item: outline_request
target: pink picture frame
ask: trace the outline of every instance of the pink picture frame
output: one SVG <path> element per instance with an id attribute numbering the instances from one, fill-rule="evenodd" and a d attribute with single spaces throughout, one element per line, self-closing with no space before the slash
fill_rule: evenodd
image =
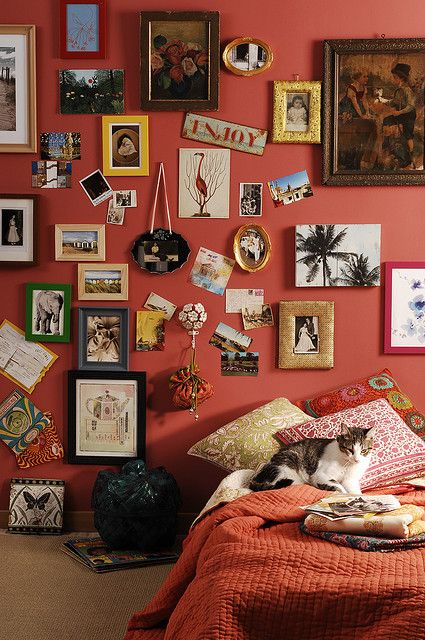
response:
<path id="1" fill-rule="evenodd" d="M 385 267 L 385 318 L 384 341 L 384 352 L 396 354 L 425 354 L 425 261 L 417 262 L 386 262 Z"/>
<path id="2" fill-rule="evenodd" d="M 60 0 L 60 57 L 64 59 L 104 59 L 106 55 L 106 5 L 105 0 Z"/>

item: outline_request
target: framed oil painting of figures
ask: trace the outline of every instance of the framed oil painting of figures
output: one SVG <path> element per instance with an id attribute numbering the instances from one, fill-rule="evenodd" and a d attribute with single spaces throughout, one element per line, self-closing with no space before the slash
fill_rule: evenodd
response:
<path id="1" fill-rule="evenodd" d="M 67 0 L 60 0 L 60 57 L 66 59 L 70 58 L 87 59 L 98 58 L 105 59 L 105 0 Z"/>
<path id="2" fill-rule="evenodd" d="M 410 39 L 330 40 L 324 42 L 323 159 L 323 183 L 329 185 L 408 185 L 425 184 L 424 155 L 424 121 L 423 79 L 425 75 L 425 38 Z"/>
<path id="3" fill-rule="evenodd" d="M 213 111 L 218 109 L 219 62 L 220 58 L 219 29 L 219 13 L 214 11 L 208 12 L 186 12 L 159 11 L 155 12 L 141 12 L 141 106 L 143 110 L 160 111 Z"/>
<path id="4" fill-rule="evenodd" d="M 78 320 L 79 331 L 78 348 L 78 366 L 80 370 L 89 369 L 122 371 L 128 370 L 129 350 L 128 330 L 129 318 L 129 308 L 117 307 L 79 307 L 78 311 L 79 315 Z"/>
<path id="5" fill-rule="evenodd" d="M 109 176 L 149 176 L 148 118 L 149 116 L 102 116 L 103 165 L 103 174 Z"/>
<path id="6" fill-rule="evenodd" d="M 34 154 L 37 150 L 36 107 L 36 27 L 32 25 L 0 25 L 0 152 L 13 153 L 25 152 Z"/>
<path id="7" fill-rule="evenodd" d="M 425 262 L 387 262 L 385 266 L 385 324 L 384 353 L 425 353 Z"/>
<path id="8" fill-rule="evenodd" d="M 0 266 L 29 266 L 37 263 L 37 196 L 9 194 L 0 194 Z"/>
<path id="9" fill-rule="evenodd" d="M 272 143 L 320 143 L 321 139 L 320 133 L 321 121 L 320 115 L 321 107 L 321 81 L 273 81 L 273 120 Z"/>

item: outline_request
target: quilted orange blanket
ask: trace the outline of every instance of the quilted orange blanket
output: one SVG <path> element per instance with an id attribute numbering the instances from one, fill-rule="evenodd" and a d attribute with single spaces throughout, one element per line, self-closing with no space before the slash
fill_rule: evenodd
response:
<path id="1" fill-rule="evenodd" d="M 300 485 L 278 490 L 247 495 L 210 513 L 195 527 L 186 540 L 181 557 L 155 598 L 144 610 L 135 614 L 130 621 L 125 640 L 425 640 L 425 549 L 384 553 L 366 553 L 307 536 L 300 532 L 299 523 L 306 515 L 299 507 L 316 501 L 326 493 L 309 486 Z M 399 497 L 401 501 L 425 506 L 425 490 Z"/>

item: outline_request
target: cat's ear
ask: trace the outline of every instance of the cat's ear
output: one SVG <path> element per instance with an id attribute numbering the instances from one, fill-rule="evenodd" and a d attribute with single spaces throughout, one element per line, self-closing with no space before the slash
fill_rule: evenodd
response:
<path id="1" fill-rule="evenodd" d="M 365 430 L 365 433 L 368 438 L 373 438 L 378 428 L 377 426 L 374 426 L 370 428 Z"/>
<path id="2" fill-rule="evenodd" d="M 350 432 L 350 428 L 346 423 L 342 422 L 340 426 L 340 434 L 344 436 L 348 435 Z"/>

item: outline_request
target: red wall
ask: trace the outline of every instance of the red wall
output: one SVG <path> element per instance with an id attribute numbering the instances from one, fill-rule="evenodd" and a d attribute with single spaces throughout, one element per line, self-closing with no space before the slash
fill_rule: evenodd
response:
<path id="1" fill-rule="evenodd" d="M 130 301 L 116 304 L 131 308 L 131 369 L 148 371 L 147 458 L 149 465 L 163 465 L 176 476 L 184 495 L 184 511 L 194 511 L 205 502 L 224 473 L 204 461 L 185 455 L 191 444 L 230 420 L 277 396 L 299 399 L 389 366 L 401 385 L 424 410 L 423 387 L 425 360 L 420 355 L 383 355 L 383 288 L 361 289 L 298 289 L 294 287 L 294 225 L 300 223 L 382 223 L 382 260 L 423 260 L 423 187 L 321 187 L 321 145 L 267 145 L 263 158 L 231 151 L 231 212 L 229 220 L 178 220 L 178 147 L 201 145 L 180 138 L 183 113 L 149 113 L 151 177 L 110 179 L 113 188 L 137 188 L 139 207 L 127 211 L 124 227 L 106 225 L 107 262 L 129 262 Z M 107 59 L 98 62 L 100 67 L 125 68 L 126 114 L 139 113 L 139 54 L 138 11 L 143 10 L 220 10 L 222 44 L 242 35 L 254 35 L 270 44 L 276 57 L 271 69 L 253 78 L 241 78 L 222 69 L 220 73 L 220 108 L 216 117 L 262 128 L 271 128 L 273 79 L 292 79 L 297 72 L 301 79 L 321 79 L 323 38 L 373 38 L 383 33 L 390 37 L 420 37 L 425 11 L 423 0 L 410 0 L 402 11 L 397 0 L 349 3 L 338 0 L 306 0 L 299 6 L 272 0 L 263 5 L 256 0 L 245 0 L 239 5 L 222 0 L 200 4 L 192 0 L 156 1 L 148 5 L 132 0 L 108 0 Z M 265 287 L 265 301 L 272 303 L 276 314 L 279 299 L 335 300 L 335 366 L 331 371 L 309 370 L 288 371 L 276 369 L 277 330 L 265 328 L 252 331 L 253 347 L 261 353 L 259 378 L 223 378 L 220 374 L 220 352 L 207 343 L 219 320 L 242 329 L 238 316 L 224 313 L 224 299 L 187 283 L 187 278 L 200 245 L 232 257 L 233 234 L 244 221 L 238 215 L 239 181 L 267 181 L 306 168 L 313 186 L 314 197 L 275 211 L 268 193 L 264 192 L 264 212 L 261 221 L 272 237 L 273 257 L 265 271 L 250 275 L 235 267 L 229 287 Z M 31 190 L 31 161 L 39 156 L 24 154 L 0 154 L 0 192 L 39 194 L 40 200 L 40 265 L 31 269 L 1 269 L 2 315 L 23 328 L 25 312 L 25 282 L 72 282 L 74 294 L 71 344 L 51 345 L 60 358 L 31 396 L 39 408 L 52 411 L 63 439 L 67 439 L 67 370 L 77 366 L 77 263 L 54 262 L 54 223 L 105 222 L 106 203 L 93 208 L 77 181 L 101 165 L 101 115 L 61 116 L 58 112 L 58 68 L 95 68 L 96 61 L 67 61 L 59 59 L 58 4 L 57 0 L 17 0 L 2 4 L 0 23 L 37 24 L 38 131 L 81 131 L 82 160 L 74 162 L 72 190 Z M 196 424 L 186 411 L 173 410 L 167 385 L 168 376 L 187 359 L 188 336 L 174 319 L 167 324 L 165 352 L 136 353 L 133 349 L 135 309 L 141 308 L 151 290 L 181 306 L 187 302 L 202 301 L 209 314 L 199 339 L 198 356 L 203 375 L 215 385 L 215 396 L 200 408 L 200 420 Z M 192 252 L 187 264 L 176 273 L 159 277 L 142 272 L 129 256 L 133 240 L 147 229 L 158 161 L 165 161 L 174 228 L 189 241 Z M 52 462 L 21 474 L 7 446 L 0 445 L 0 509 L 7 509 L 10 476 L 18 475 L 66 479 L 67 509 L 82 510 L 89 509 L 91 489 L 99 467 Z M 0 375 L 0 399 L 10 392 L 15 385 Z"/>

